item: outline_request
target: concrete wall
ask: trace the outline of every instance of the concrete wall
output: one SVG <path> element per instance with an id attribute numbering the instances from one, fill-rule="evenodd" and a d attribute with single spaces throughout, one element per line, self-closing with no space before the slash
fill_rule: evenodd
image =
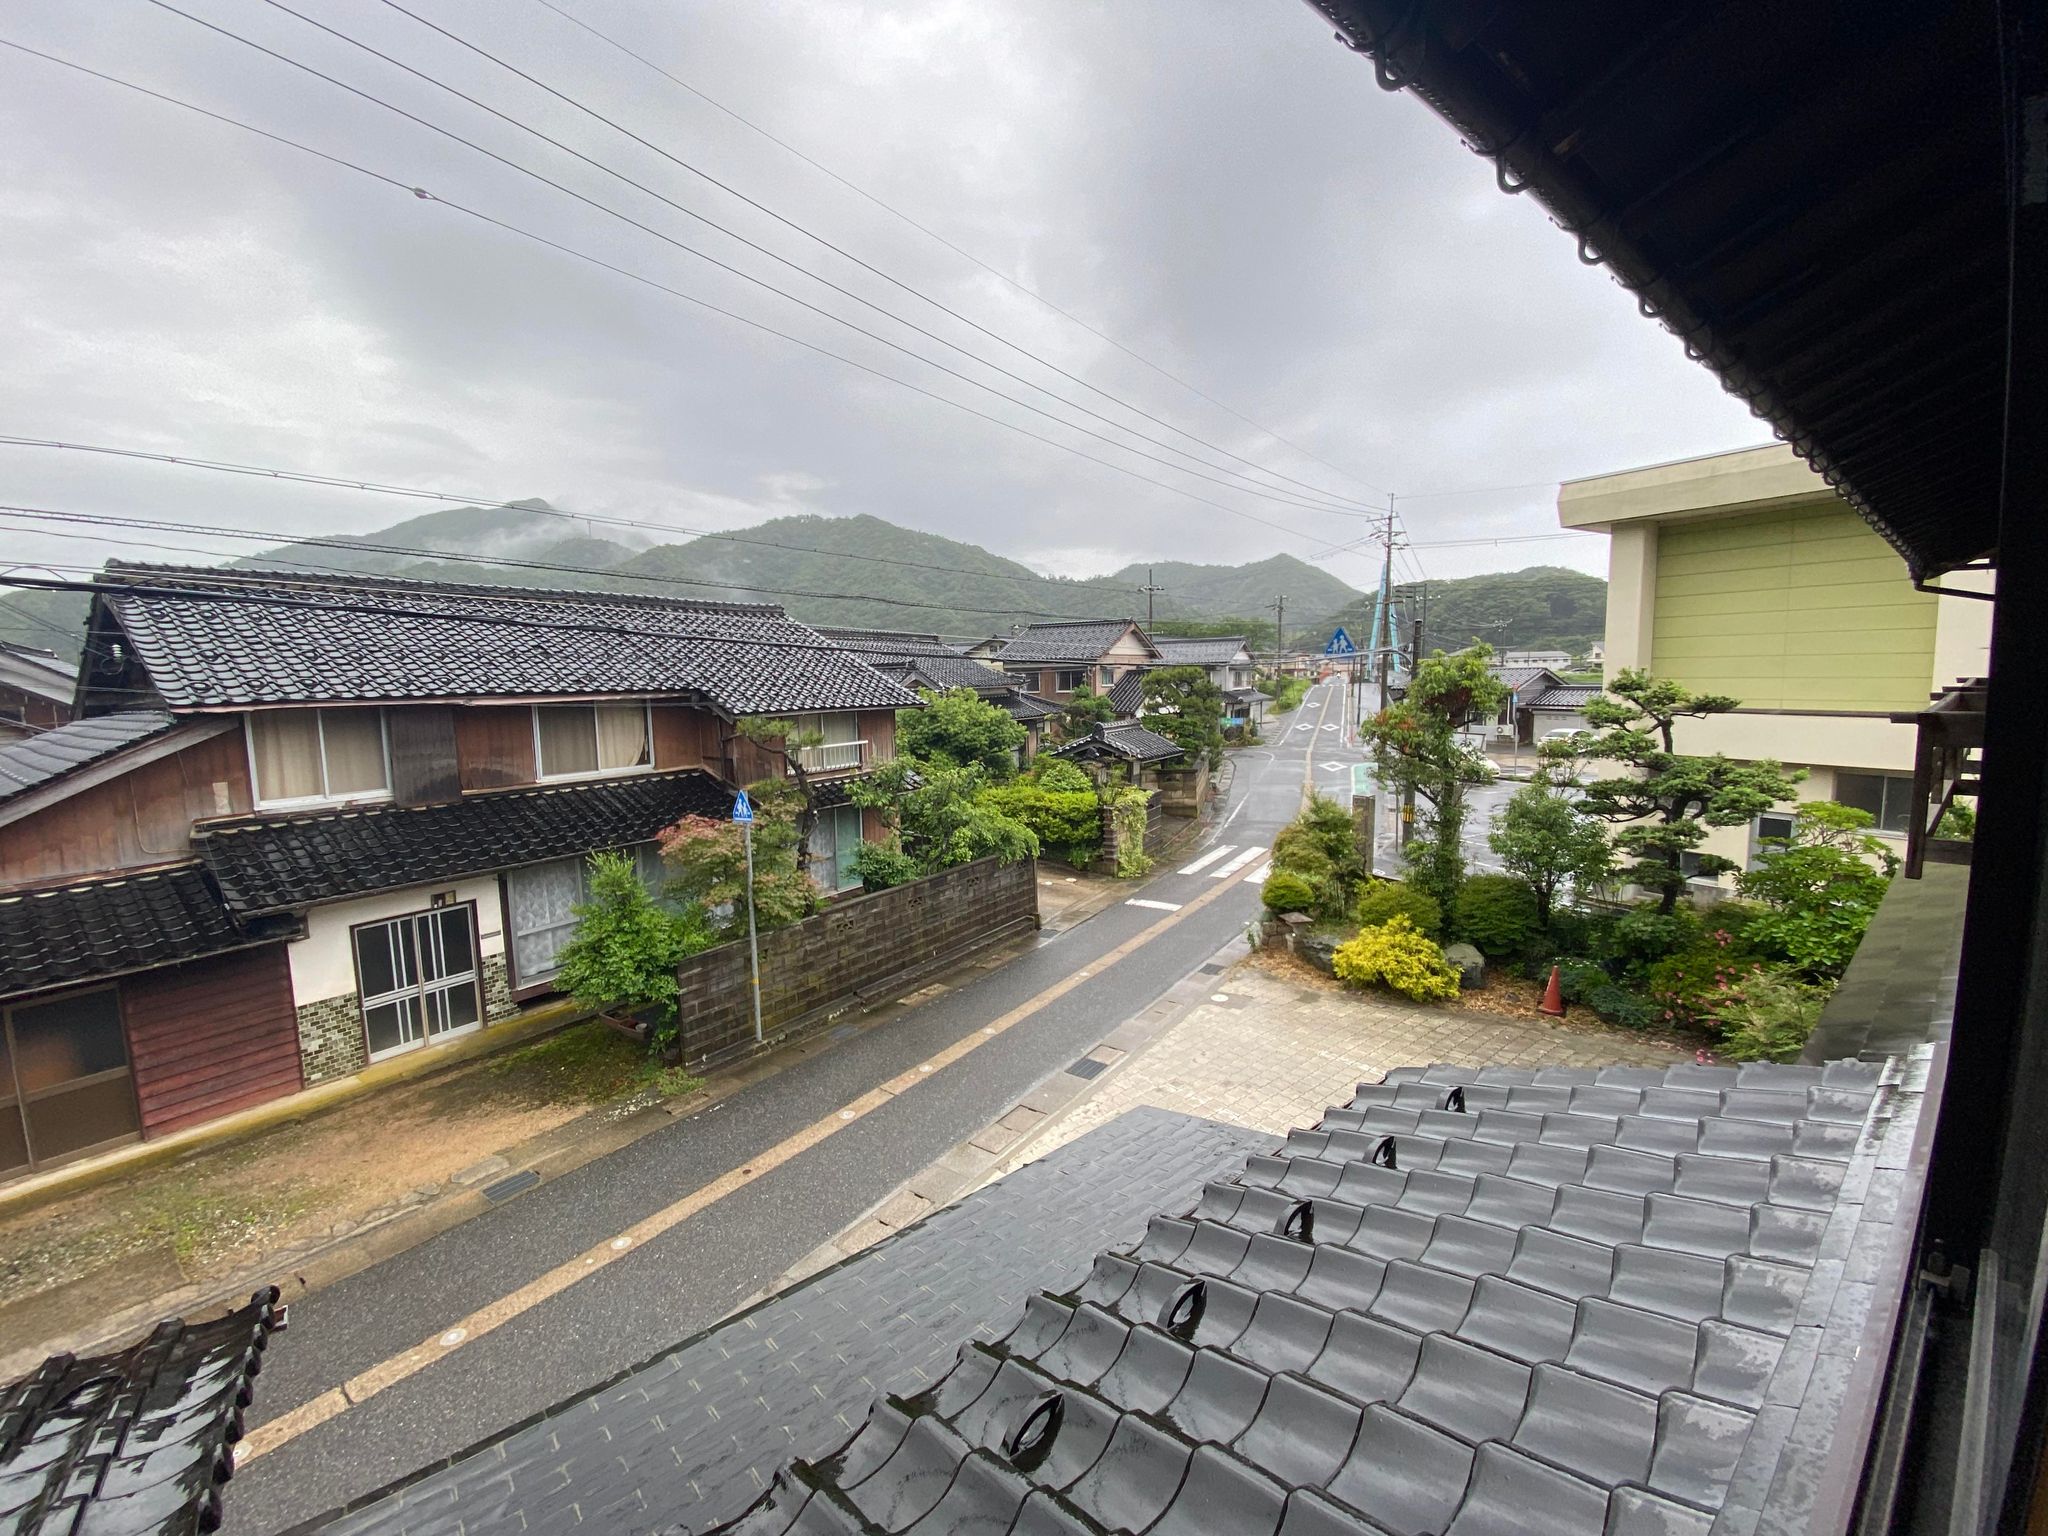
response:
<path id="1" fill-rule="evenodd" d="M 1028 859 L 1007 866 L 985 859 L 885 891 L 844 898 L 804 922 L 760 936 L 761 1000 L 765 1035 L 770 1041 L 805 1029 L 890 988 L 895 981 L 936 968 L 980 945 L 1037 926 L 1036 865 Z M 685 1061 L 698 1068 L 734 1058 L 755 1049 L 748 945 L 740 940 L 694 956 L 680 969 L 679 1026 Z"/>

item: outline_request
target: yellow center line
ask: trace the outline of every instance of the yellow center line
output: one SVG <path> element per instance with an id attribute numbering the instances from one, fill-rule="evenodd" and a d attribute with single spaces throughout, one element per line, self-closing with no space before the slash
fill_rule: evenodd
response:
<path id="1" fill-rule="evenodd" d="M 1326 722 L 1332 695 L 1326 691 L 1324 701 L 1318 718 L 1317 729 L 1309 743 L 1307 760 L 1305 764 L 1301 801 L 1305 809 L 1311 801 L 1314 793 L 1313 776 L 1321 729 Z"/>
<path id="2" fill-rule="evenodd" d="M 235 1449 L 237 1467 L 253 1461 L 438 1362 L 594 1274 L 859 1121 L 1039 1011 L 1220 898 L 1250 872 L 1250 866 L 990 1022 L 696 1190 L 405 1349 L 248 1432 Z"/>

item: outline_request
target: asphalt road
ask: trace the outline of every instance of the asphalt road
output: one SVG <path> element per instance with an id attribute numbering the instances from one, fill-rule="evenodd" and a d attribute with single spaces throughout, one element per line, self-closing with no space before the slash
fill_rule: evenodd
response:
<path id="1" fill-rule="evenodd" d="M 227 1531 L 270 1534 L 363 1495 L 492 1434 L 713 1324 L 912 1175 L 982 1127 L 1204 962 L 1257 916 L 1259 887 L 1247 878 L 1100 970 L 1100 959 L 1239 872 L 1255 875 L 1275 834 L 1297 811 L 1306 775 L 1326 791 L 1348 793 L 1350 750 L 1342 689 L 1319 684 L 1294 714 L 1268 723 L 1269 746 L 1238 752 L 1230 802 L 1203 844 L 1128 893 L 1148 906 L 1120 904 L 877 1028 L 859 1033 L 721 1102 L 293 1304 L 291 1329 L 271 1351 L 249 1422 L 257 1426 L 397 1355 L 752 1159 L 1078 972 L 1091 974 L 973 1052 L 638 1248 L 244 1467 L 227 1490 Z"/>

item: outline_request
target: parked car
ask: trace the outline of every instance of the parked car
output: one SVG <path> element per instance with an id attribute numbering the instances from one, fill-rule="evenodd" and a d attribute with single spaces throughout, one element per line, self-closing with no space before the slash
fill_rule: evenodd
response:
<path id="1" fill-rule="evenodd" d="M 1539 740 L 1539 744 L 1547 744 L 1557 742 L 1570 742 L 1584 733 L 1578 728 L 1554 728 L 1543 733 Z"/>

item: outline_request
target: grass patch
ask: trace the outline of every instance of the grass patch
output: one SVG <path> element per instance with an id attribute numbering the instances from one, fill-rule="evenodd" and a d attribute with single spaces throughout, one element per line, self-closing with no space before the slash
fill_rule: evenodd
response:
<path id="1" fill-rule="evenodd" d="M 188 1270 L 235 1250 L 297 1219 L 318 1203 L 322 1192 L 310 1185 L 289 1185 L 257 1194 L 207 1190 L 195 1182 L 173 1180 L 138 1198 L 134 1210 L 134 1235 L 146 1242 L 168 1242 L 181 1268 Z"/>
<path id="2" fill-rule="evenodd" d="M 675 1098 L 702 1085 L 700 1080 L 681 1067 L 665 1067 L 637 1041 L 594 1019 L 578 1024 L 495 1059 L 488 1070 L 502 1092 L 539 1105 L 601 1105 L 644 1092 Z"/>

